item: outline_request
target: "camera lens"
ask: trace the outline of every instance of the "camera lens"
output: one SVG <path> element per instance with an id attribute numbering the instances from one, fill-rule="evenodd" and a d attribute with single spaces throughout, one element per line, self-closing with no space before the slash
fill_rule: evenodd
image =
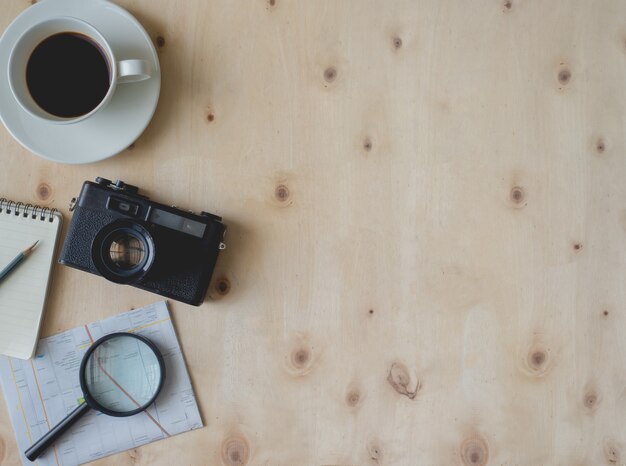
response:
<path id="1" fill-rule="evenodd" d="M 97 270 L 104 278 L 117 283 L 137 283 L 147 274 L 155 259 L 155 243 L 147 227 L 136 221 L 124 220 L 119 220 L 107 225 L 98 232 L 92 244 L 92 259 Z"/>
<path id="2" fill-rule="evenodd" d="M 131 234 L 120 234 L 112 239 L 109 249 L 110 258 L 113 264 L 121 269 L 126 270 L 132 269 L 136 267 L 144 260 L 146 253 L 143 242 Z"/>

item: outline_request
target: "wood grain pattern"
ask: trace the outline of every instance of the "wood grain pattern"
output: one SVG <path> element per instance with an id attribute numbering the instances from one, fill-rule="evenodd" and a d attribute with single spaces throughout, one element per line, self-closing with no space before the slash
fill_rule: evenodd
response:
<path id="1" fill-rule="evenodd" d="M 626 3 L 620 1 L 458 0 L 321 0 L 310 2 L 291 0 L 120 0 L 144 24 L 157 45 L 163 70 L 163 93 L 153 122 L 135 144 L 118 156 L 98 164 L 74 167 L 44 162 L 22 149 L 4 129 L 0 133 L 0 194 L 59 208 L 68 216 L 67 205 L 84 180 L 102 176 L 137 184 L 156 200 L 223 215 L 228 226 L 228 248 L 220 259 L 209 301 L 198 309 L 170 303 L 206 428 L 103 460 L 97 464 L 423 466 L 626 465 L 626 345 L 623 338 L 626 325 L 626 140 Z M 58 266 L 44 329 L 46 335 L 157 300 L 156 296 Z M 16 464 L 18 456 L 5 404 L 0 402 L 0 464 Z M 0 21 L 2 29 L 31 2 L 24 0 L 4 0 Z"/>

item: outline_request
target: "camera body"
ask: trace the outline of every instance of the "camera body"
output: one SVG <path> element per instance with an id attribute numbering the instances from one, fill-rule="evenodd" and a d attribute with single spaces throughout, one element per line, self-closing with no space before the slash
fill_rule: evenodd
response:
<path id="1" fill-rule="evenodd" d="M 116 283 L 128 284 L 185 303 L 199 306 L 204 300 L 220 249 L 225 248 L 222 242 L 225 230 L 220 217 L 204 212 L 199 215 L 154 202 L 139 193 L 139 189 L 120 181 L 114 182 L 98 177 L 95 182 L 86 181 L 71 208 L 74 212 L 62 250 L 59 263 L 98 275 Z"/>

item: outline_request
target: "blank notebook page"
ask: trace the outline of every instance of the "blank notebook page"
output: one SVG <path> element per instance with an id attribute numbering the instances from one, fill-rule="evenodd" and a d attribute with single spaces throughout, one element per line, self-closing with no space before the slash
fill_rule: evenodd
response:
<path id="1" fill-rule="evenodd" d="M 0 204 L 0 270 L 10 263 L 17 255 L 38 240 L 38 244 L 31 254 L 20 263 L 0 284 L 0 354 L 25 359 L 32 357 L 35 349 L 43 314 L 58 234 L 62 221 L 60 214 L 46 212 L 42 218 L 40 208 L 26 210 L 18 208 L 19 215 L 15 215 L 15 209 L 8 213 L 6 204 Z M 33 219 L 33 213 L 39 214 Z"/>

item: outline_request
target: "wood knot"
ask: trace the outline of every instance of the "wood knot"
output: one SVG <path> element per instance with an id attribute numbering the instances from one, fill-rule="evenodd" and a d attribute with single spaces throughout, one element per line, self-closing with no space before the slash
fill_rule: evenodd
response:
<path id="1" fill-rule="evenodd" d="M 286 186 L 282 184 L 275 188 L 275 198 L 280 202 L 282 203 L 287 202 L 290 196 L 290 192 L 287 186 Z"/>
<path id="2" fill-rule="evenodd" d="M 374 314 L 374 310 L 372 309 L 371 309 L 368 311 L 370 315 L 373 315 Z"/>
<path id="3" fill-rule="evenodd" d="M 310 357 L 309 351 L 305 348 L 300 348 L 292 353 L 292 362 L 295 367 L 301 368 L 306 366 L 309 361 Z"/>
<path id="4" fill-rule="evenodd" d="M 329 68 L 326 68 L 323 74 L 324 78 L 324 80 L 328 83 L 334 82 L 337 76 L 337 72 L 336 68 L 332 67 L 327 67 Z"/>
<path id="5" fill-rule="evenodd" d="M 567 68 L 562 68 L 558 73 L 557 78 L 560 84 L 564 85 L 568 84 L 571 78 L 571 71 Z"/>
<path id="6" fill-rule="evenodd" d="M 395 49 L 399 49 L 402 47 L 403 43 L 401 38 L 399 37 L 394 37 L 392 42 Z"/>
<path id="7" fill-rule="evenodd" d="M 313 370 L 316 365 L 319 355 L 315 353 L 315 348 L 309 340 L 307 334 L 303 333 L 296 333 L 293 337 L 289 348 L 287 352 L 285 352 L 284 359 L 285 370 L 296 378 L 305 376 Z"/>
<path id="8" fill-rule="evenodd" d="M 578 252 L 582 250 L 583 248 L 583 244 L 581 243 L 574 243 L 573 246 L 574 251 Z"/>
<path id="9" fill-rule="evenodd" d="M 365 138 L 363 142 L 363 148 L 366 152 L 370 152 L 371 151 L 373 146 L 372 142 L 370 138 Z"/>
<path id="10" fill-rule="evenodd" d="M 604 447 L 603 448 L 605 457 L 608 463 L 612 465 L 621 465 L 622 464 L 621 460 L 622 456 L 621 451 L 619 447 L 616 442 L 612 439 L 606 439 L 604 443 Z"/>
<path id="11" fill-rule="evenodd" d="M 134 449 L 128 450 L 128 454 L 130 457 L 133 463 L 136 463 L 140 461 L 141 459 L 141 451 L 135 448 Z"/>
<path id="12" fill-rule="evenodd" d="M 488 463 L 489 455 L 486 442 L 481 437 L 473 437 L 475 438 L 466 439 L 461 446 L 461 457 L 462 461 L 465 466 L 484 466 Z"/>
<path id="13" fill-rule="evenodd" d="M 166 42 L 164 37 L 160 35 L 156 37 L 156 43 L 159 48 L 163 48 L 165 46 Z"/>
<path id="14" fill-rule="evenodd" d="M 250 456 L 248 443 L 245 438 L 232 436 L 226 439 L 222 444 L 221 455 L 223 463 L 228 466 L 242 466 L 247 464 Z"/>
<path id="15" fill-rule="evenodd" d="M 609 315 L 609 311 L 607 310 L 603 310 L 602 314 L 603 314 L 604 317 L 607 317 Z"/>
<path id="16" fill-rule="evenodd" d="M 410 377 L 407 369 L 402 363 L 393 363 L 388 374 L 387 380 L 392 387 L 400 394 L 406 396 L 410 399 L 413 400 L 422 387 L 421 382 L 417 381 L 413 390 L 409 389 Z"/>
<path id="17" fill-rule="evenodd" d="M 212 122 L 215 120 L 215 115 L 211 112 L 210 111 L 207 115 L 207 121 Z"/>
<path id="18" fill-rule="evenodd" d="M 586 408 L 591 411 L 595 409 L 599 402 L 599 398 L 598 394 L 594 391 L 589 391 L 591 392 L 586 393 L 583 398 L 583 403 L 585 407 Z"/>
<path id="19" fill-rule="evenodd" d="M 52 193 L 52 188 L 47 183 L 43 182 L 37 186 L 36 193 L 37 197 L 42 201 L 47 201 L 50 197 Z"/>
<path id="20" fill-rule="evenodd" d="M 133 150 L 136 146 L 136 142 L 134 142 L 130 144 L 127 148 L 127 150 Z"/>
<path id="21" fill-rule="evenodd" d="M 288 368 L 289 372 L 296 376 L 303 376 L 309 373 L 312 369 L 314 365 L 314 361 L 313 348 L 303 341 L 298 343 L 290 353 L 288 360 Z"/>
<path id="22" fill-rule="evenodd" d="M 550 366 L 550 357 L 549 352 L 550 350 L 542 346 L 536 346 L 531 348 L 526 359 L 526 364 L 529 375 L 536 377 L 543 377 L 547 372 Z"/>
<path id="23" fill-rule="evenodd" d="M 268 0 L 268 3 L 270 7 L 274 7 L 276 4 L 276 0 Z"/>
<path id="24" fill-rule="evenodd" d="M 346 395 L 346 400 L 345 398 L 346 404 L 350 407 L 356 407 L 359 403 L 361 400 L 361 395 L 359 391 L 355 389 L 351 389 Z"/>
<path id="25" fill-rule="evenodd" d="M 546 353 L 538 350 L 531 354 L 530 359 L 531 366 L 538 369 L 545 363 L 546 359 Z"/>
<path id="26" fill-rule="evenodd" d="M 375 464 L 380 464 L 383 458 L 383 450 L 379 442 L 375 440 L 370 440 L 367 445 L 367 450 L 371 460 L 375 462 Z"/>
<path id="27" fill-rule="evenodd" d="M 505 0 L 503 4 L 505 10 L 511 10 L 513 5 L 511 0 Z"/>
<path id="28" fill-rule="evenodd" d="M 523 188 L 519 186 L 515 186 L 511 189 L 510 194 L 510 199 L 514 204 L 519 205 L 525 202 L 525 192 Z"/>
<path id="29" fill-rule="evenodd" d="M 215 287 L 216 293 L 220 296 L 225 296 L 229 293 L 231 289 L 231 285 L 230 281 L 226 278 L 222 277 L 215 281 Z"/>
<path id="30" fill-rule="evenodd" d="M 606 145 L 604 140 L 601 138 L 599 138 L 596 142 L 596 150 L 598 154 L 600 154 L 604 153 L 606 149 Z"/>

